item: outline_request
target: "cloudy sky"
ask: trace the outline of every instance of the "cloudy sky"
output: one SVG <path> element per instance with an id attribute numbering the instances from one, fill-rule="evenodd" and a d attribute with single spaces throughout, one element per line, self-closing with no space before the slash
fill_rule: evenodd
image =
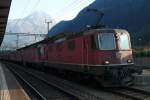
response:
<path id="1" fill-rule="evenodd" d="M 75 17 L 79 12 L 79 11 L 90 4 L 96 0 L 12 0 L 11 8 L 10 10 L 9 19 L 23 18 L 36 11 L 42 11 L 47 13 L 54 19 L 58 22 L 62 20 L 69 20 Z"/>

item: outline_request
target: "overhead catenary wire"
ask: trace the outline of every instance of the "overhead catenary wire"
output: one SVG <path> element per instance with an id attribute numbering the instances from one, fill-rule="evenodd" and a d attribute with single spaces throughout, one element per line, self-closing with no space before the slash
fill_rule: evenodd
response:
<path id="1" fill-rule="evenodd" d="M 70 9 L 69 10 L 75 9 L 80 6 L 84 4 L 84 5 L 88 3 L 86 2 L 90 3 L 92 1 L 88 0 L 79 0 L 81 1 L 77 3 L 79 4 L 77 4 L 73 7 Z"/>
<path id="2" fill-rule="evenodd" d="M 29 6 L 27 5 L 29 5 L 31 0 L 28 0 L 27 4 L 26 5 L 20 15 L 22 15 L 22 18 L 24 16 L 25 12 L 28 8 Z M 31 13 L 32 13 L 35 8 L 37 7 L 40 2 L 40 0 L 37 0 L 37 1 L 31 10 L 30 9 Z M 18 26 L 16 25 L 22 20 L 18 19 L 14 26 Z M 24 24 L 23 21 L 22 24 Z"/>
<path id="3" fill-rule="evenodd" d="M 25 5 L 25 6 L 21 12 L 20 15 L 23 16 L 24 15 L 26 10 L 29 6 L 28 6 L 30 2 L 30 0 L 28 0 L 26 4 Z M 14 26 L 18 26 L 17 25 L 20 21 L 20 19 L 17 19 L 17 20 L 14 25 Z"/>
<path id="4" fill-rule="evenodd" d="M 59 15 L 64 12 L 62 11 L 66 11 L 65 10 L 70 8 L 72 6 L 82 0 L 73 0 L 75 1 L 71 2 L 60 10 L 57 11 L 53 14 L 58 15 Z"/>
<path id="5" fill-rule="evenodd" d="M 30 11 L 32 12 L 30 12 L 31 14 L 34 10 L 39 4 L 41 0 L 37 0 L 37 1 L 33 7 Z M 25 22 L 21 23 L 24 24 L 24 23 Z"/>
<path id="6" fill-rule="evenodd" d="M 37 1 L 31 10 L 31 14 L 34 10 L 39 4 L 41 0 L 37 0 Z"/>
<path id="7" fill-rule="evenodd" d="M 89 0 L 76 0 L 70 3 L 68 4 L 70 5 L 68 5 L 61 10 L 60 11 L 56 12 L 56 16 L 57 14 L 56 18 L 60 17 L 63 13 L 64 14 L 63 12 L 65 11 L 62 11 L 67 9 L 66 13 L 67 11 L 69 14 L 69 11 L 72 11 L 84 4 L 88 1 L 88 2 L 92 2 Z M 40 1 L 41 0 L 37 0 L 37 1 L 31 10 L 31 14 L 33 12 L 35 8 L 39 5 Z M 25 10 L 29 7 L 25 7 L 24 10 L 23 10 L 21 15 L 24 15 L 25 13 L 24 14 Z M 21 20 L 17 19 L 19 20 L 15 23 L 15 27 Z M 28 2 L 31 0 L 28 0 L 27 4 L 31 2 Z M 60 13 L 58 14 L 57 15 L 58 12 Z M 24 22 L 21 23 L 24 24 Z M 85 1 L 86 1 L 86 2 L 85 3 Z"/>
<path id="8" fill-rule="evenodd" d="M 76 5 L 70 9 L 67 10 L 71 11 L 70 10 L 72 11 L 76 9 L 82 5 L 84 5 L 88 2 L 83 1 L 81 2 L 79 2 L 78 5 Z"/>
<path id="9" fill-rule="evenodd" d="M 73 8 L 73 10 L 80 6 L 80 5 L 82 5 L 83 3 L 86 3 L 85 1 L 87 1 L 87 0 L 82 1 L 82 0 L 76 0 L 70 3 L 69 3 L 69 5 L 65 6 L 63 9 L 60 10 L 61 10 L 56 12 L 55 14 L 58 16 L 59 18 L 62 14 L 65 14 L 63 13 L 66 9 L 70 11 L 73 11 L 71 10 Z M 39 4 L 41 0 L 37 0 L 37 1 L 31 10 L 31 14 L 34 10 Z M 22 20 L 18 20 L 18 21 L 15 26 Z M 24 24 L 24 22 L 21 23 Z M 66 11 L 67 13 L 68 11 Z M 57 14 L 57 13 L 59 13 Z M 89 1 L 89 0 L 88 0 Z M 71 9 L 70 9 L 71 8 Z"/>
<path id="10" fill-rule="evenodd" d="M 67 12 L 69 11 L 65 11 L 66 9 L 70 11 L 72 11 L 72 8 L 74 10 L 75 9 L 84 3 L 87 3 L 84 1 L 92 2 L 89 0 L 76 0 L 72 2 L 71 2 L 66 6 L 60 10 L 55 13 L 59 18 L 63 13 L 64 15 L 64 11 Z M 30 11 L 32 12 L 30 12 L 31 14 L 34 10 L 39 4 L 41 0 L 37 0 L 37 1 L 33 7 Z M 23 10 L 21 15 L 23 16 L 25 13 L 24 13 L 28 7 L 25 6 L 24 10 Z M 21 20 L 17 19 L 19 20 L 15 23 L 15 27 Z M 25 5 L 29 5 L 30 1 L 29 3 L 30 0 L 28 0 L 27 4 Z M 23 21 L 22 24 L 24 24 Z M 56 16 L 56 18 L 57 18 L 57 17 Z"/>
<path id="11" fill-rule="evenodd" d="M 65 8 L 68 9 L 64 12 L 66 13 L 70 13 L 68 12 L 73 11 L 82 5 L 85 5 L 87 2 L 87 0 L 75 0 L 79 2 L 73 3 L 73 5 L 67 7 L 69 8 Z M 65 14 L 62 12 L 64 11 L 59 11 L 62 13 L 58 14 L 57 14 L 56 18 L 60 17 Z M 88 0 L 88 2 L 92 2 L 89 0 Z M 86 2 L 85 3 L 85 1 L 86 1 Z"/>

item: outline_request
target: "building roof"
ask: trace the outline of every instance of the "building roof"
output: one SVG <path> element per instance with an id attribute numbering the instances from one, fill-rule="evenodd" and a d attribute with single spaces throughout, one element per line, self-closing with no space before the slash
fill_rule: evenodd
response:
<path id="1" fill-rule="evenodd" d="M 5 32 L 8 18 L 10 8 L 11 2 L 13 0 L 0 0 L 0 46 L 1 44 L 2 43 Z"/>

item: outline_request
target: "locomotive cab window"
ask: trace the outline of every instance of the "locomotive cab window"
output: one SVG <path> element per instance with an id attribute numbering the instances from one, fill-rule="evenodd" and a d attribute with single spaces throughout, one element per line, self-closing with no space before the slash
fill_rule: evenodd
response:
<path id="1" fill-rule="evenodd" d="M 45 54 L 45 51 L 43 46 L 38 46 L 37 48 L 38 52 L 38 56 L 39 55 L 41 56 Z"/>
<path id="2" fill-rule="evenodd" d="M 129 36 L 127 34 L 123 33 L 121 33 L 119 39 L 120 49 L 127 50 L 125 49 L 130 49 L 130 45 Z"/>
<path id="3" fill-rule="evenodd" d="M 99 45 L 100 49 L 105 50 L 112 50 L 116 48 L 115 37 L 113 33 L 101 33 L 103 34 L 99 34 L 98 37 Z"/>
<path id="4" fill-rule="evenodd" d="M 114 50 L 116 48 L 115 37 L 113 33 L 102 33 L 92 36 L 91 37 L 91 42 L 92 46 L 90 46 L 94 49 L 105 50 Z"/>

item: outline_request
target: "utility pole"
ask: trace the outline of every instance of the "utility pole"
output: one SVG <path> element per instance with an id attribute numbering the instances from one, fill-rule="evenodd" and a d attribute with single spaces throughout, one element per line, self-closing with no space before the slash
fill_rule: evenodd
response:
<path id="1" fill-rule="evenodd" d="M 19 47 L 19 34 L 16 34 L 17 38 L 16 43 L 16 49 L 20 48 Z"/>
<path id="2" fill-rule="evenodd" d="M 50 27 L 49 27 L 52 22 L 53 21 L 47 21 L 47 19 L 45 19 L 45 23 L 47 24 L 47 34 L 48 34 Z"/>

